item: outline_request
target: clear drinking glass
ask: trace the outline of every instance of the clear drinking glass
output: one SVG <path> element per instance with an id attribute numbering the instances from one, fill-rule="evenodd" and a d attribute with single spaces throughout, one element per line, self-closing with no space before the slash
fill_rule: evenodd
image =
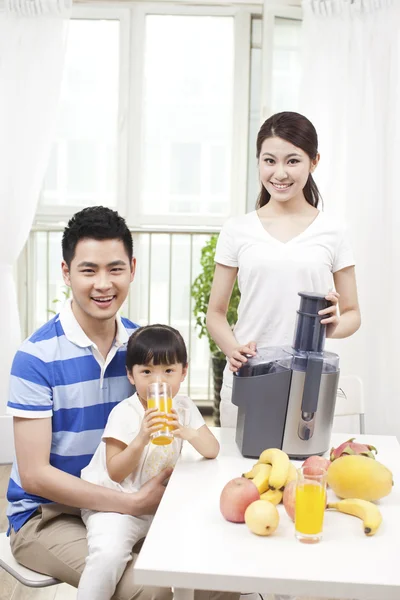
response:
<path id="1" fill-rule="evenodd" d="M 317 468 L 313 470 L 313 474 L 309 474 L 311 469 L 301 467 L 297 472 L 296 496 L 295 511 L 295 534 L 297 539 L 304 543 L 317 543 L 322 539 L 323 523 L 326 504 L 326 470 Z"/>
<path id="2" fill-rule="evenodd" d="M 190 422 L 190 410 L 187 399 L 185 397 L 181 397 L 177 396 L 174 400 L 174 407 L 177 413 L 179 422 L 182 426 L 187 427 Z"/>
<path id="3" fill-rule="evenodd" d="M 156 408 L 160 411 L 166 414 L 171 412 L 173 404 L 172 399 L 171 386 L 164 382 L 156 382 L 148 385 L 147 390 L 147 408 Z M 174 438 L 172 433 L 173 427 L 166 423 L 162 428 L 152 434 L 151 435 L 151 443 L 158 445 L 167 445 L 171 443 Z"/>

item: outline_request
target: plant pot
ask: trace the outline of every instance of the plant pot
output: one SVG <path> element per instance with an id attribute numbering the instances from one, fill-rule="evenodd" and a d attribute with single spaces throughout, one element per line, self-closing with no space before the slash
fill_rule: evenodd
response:
<path id="1" fill-rule="evenodd" d="M 214 387 L 214 405 L 213 414 L 215 426 L 220 426 L 220 400 L 221 402 L 220 394 L 223 378 L 223 372 L 225 368 L 226 364 L 226 359 L 216 356 L 212 356 L 213 383 Z"/>

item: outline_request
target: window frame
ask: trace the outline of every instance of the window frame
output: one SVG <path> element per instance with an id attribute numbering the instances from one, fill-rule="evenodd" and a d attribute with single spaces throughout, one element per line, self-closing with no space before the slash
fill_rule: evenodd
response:
<path id="1" fill-rule="evenodd" d="M 247 150 L 239 140 L 247 139 L 248 129 L 248 116 L 249 94 L 243 94 L 243 89 L 249 88 L 251 19 L 253 13 L 261 13 L 259 6 L 256 11 L 254 6 L 245 7 L 239 6 L 214 6 L 174 5 L 166 2 L 156 3 L 142 3 L 135 7 L 136 22 L 132 24 L 132 28 L 137 27 L 136 34 L 132 32 L 132 40 L 137 41 L 136 50 L 140 51 L 140 56 L 135 54 L 132 47 L 131 56 L 136 56 L 131 80 L 135 89 L 139 89 L 138 97 L 143 98 L 145 34 L 145 20 L 147 15 L 202 16 L 230 16 L 234 18 L 234 74 L 232 124 L 231 193 L 230 214 L 223 216 L 201 216 L 201 226 L 220 226 L 230 216 L 239 214 L 245 210 L 245 204 L 247 180 Z M 132 94 L 130 112 L 132 117 L 130 138 L 132 146 L 132 156 L 137 158 L 131 162 L 132 167 L 129 174 L 129 198 L 139 198 L 141 189 L 142 133 L 142 122 L 141 107 L 137 106 L 137 98 Z M 191 226 L 194 219 L 199 220 L 198 215 L 146 215 L 140 212 L 139 203 L 131 203 L 126 216 L 129 223 L 138 226 Z M 142 36 L 139 44 L 137 36 Z"/>
<path id="2" fill-rule="evenodd" d="M 127 189 L 128 147 L 129 143 L 127 122 L 129 105 L 129 74 L 130 28 L 131 10 L 127 8 L 104 6 L 74 5 L 72 6 L 71 19 L 84 20 L 112 20 L 119 21 L 120 27 L 119 56 L 120 54 L 119 76 L 118 121 L 118 139 L 117 143 L 118 149 L 117 190 L 117 198 L 116 209 L 124 215 L 127 193 Z M 35 217 L 35 223 L 51 223 L 68 220 L 74 213 L 82 209 L 81 205 L 42 205 L 40 196 Z"/>
<path id="3" fill-rule="evenodd" d="M 242 142 L 248 138 L 249 85 L 250 65 L 251 19 L 262 14 L 262 7 L 253 3 L 230 3 L 226 5 L 205 4 L 201 6 L 188 3 L 177 6 L 166 0 L 156 2 L 124 3 L 101 5 L 90 3 L 74 5 L 71 18 L 82 19 L 114 19 L 120 21 L 120 61 L 118 139 L 118 150 L 117 201 L 116 208 L 126 219 L 129 225 L 135 227 L 155 226 L 172 227 L 193 225 L 194 220 L 199 221 L 198 215 L 146 215 L 140 212 L 139 202 L 131 202 L 130 198 L 139 198 L 141 190 L 142 157 L 142 115 L 145 39 L 145 20 L 147 15 L 215 16 L 231 16 L 234 20 L 234 57 L 232 129 L 231 186 L 230 212 L 222 216 L 201 216 L 201 227 L 220 227 L 229 217 L 243 213 L 246 209 L 247 171 L 247 144 Z M 41 205 L 39 201 L 34 223 L 44 223 L 64 221 L 83 207 L 69 206 Z"/>
<path id="4" fill-rule="evenodd" d="M 193 220 L 200 221 L 196 215 L 146 215 L 141 213 L 139 202 L 131 202 L 130 198 L 139 198 L 141 193 L 142 153 L 142 115 L 145 38 L 145 19 L 147 15 L 230 16 L 234 17 L 234 75 L 232 123 L 231 194 L 230 213 L 224 216 L 202 216 L 200 227 L 220 227 L 229 216 L 239 215 L 246 211 L 248 169 L 247 160 L 248 150 L 247 143 L 249 131 L 251 24 L 253 18 L 262 18 L 261 92 L 260 123 L 271 115 L 273 47 L 273 30 L 276 18 L 302 19 L 300 0 L 291 0 L 291 5 L 285 0 L 265 0 L 259 4 L 246 0 L 231 0 L 215 5 L 215 0 L 206 0 L 201 6 L 195 5 L 189 0 L 181 5 L 172 4 L 170 0 L 158 0 L 151 2 L 114 2 L 99 3 L 95 0 L 85 0 L 72 6 L 72 19 L 100 20 L 105 19 L 118 20 L 120 24 L 120 61 L 119 84 L 118 145 L 117 198 L 116 209 L 124 216 L 131 227 L 184 227 L 193 226 Z M 41 205 L 39 200 L 34 223 L 51 223 L 65 221 L 83 207 L 73 206 Z"/>
<path id="5" fill-rule="evenodd" d="M 288 0 L 263 0 L 262 32 L 261 45 L 262 56 L 261 57 L 261 94 L 260 117 L 260 123 L 264 122 L 272 113 L 273 74 L 274 42 L 274 33 L 275 19 L 278 18 L 298 20 L 302 21 L 302 10 L 301 6 L 288 6 Z"/>

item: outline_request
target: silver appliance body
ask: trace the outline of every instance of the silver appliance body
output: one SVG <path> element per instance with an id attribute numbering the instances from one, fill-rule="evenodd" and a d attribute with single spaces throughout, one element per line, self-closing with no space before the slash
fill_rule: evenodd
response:
<path id="1" fill-rule="evenodd" d="M 293 348 L 275 347 L 261 349 L 255 357 L 249 359 L 233 378 L 232 402 L 238 407 L 236 438 L 237 445 L 244 456 L 258 458 L 264 449 L 273 447 L 283 449 L 292 459 L 304 459 L 312 455 L 321 455 L 329 450 L 339 378 L 339 360 L 336 354 L 323 351 L 325 339 L 325 326 L 321 325 L 317 316 L 324 300 L 323 295 L 300 293 L 307 312 L 299 310 Z"/>
<path id="2" fill-rule="evenodd" d="M 301 408 L 305 377 L 305 372 L 293 371 L 292 374 L 289 398 L 281 449 L 287 453 L 291 458 L 305 458 L 311 455 L 321 455 L 330 449 L 330 441 L 339 377 L 339 371 L 331 373 L 326 373 L 321 376 L 320 390 L 318 397 L 318 408 L 311 419 L 304 419 Z"/>

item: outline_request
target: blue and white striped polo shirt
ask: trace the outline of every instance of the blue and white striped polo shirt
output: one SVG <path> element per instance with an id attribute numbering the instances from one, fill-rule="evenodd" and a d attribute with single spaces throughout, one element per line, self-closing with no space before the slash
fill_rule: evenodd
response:
<path id="1" fill-rule="evenodd" d="M 52 439 L 49 464 L 79 478 L 82 469 L 88 465 L 99 443 L 110 412 L 122 400 L 132 395 L 133 388 L 127 377 L 125 368 L 126 346 L 129 336 L 138 326 L 127 319 L 116 316 L 117 331 L 114 343 L 106 359 L 102 357 L 97 347 L 86 335 L 73 315 L 69 300 L 58 314 L 24 342 L 16 354 L 11 368 L 10 389 L 7 413 L 13 416 L 27 418 L 52 418 Z M 7 493 L 9 503 L 7 513 L 10 525 L 16 532 L 40 505 L 51 501 L 28 493 L 22 487 L 17 465 L 14 460 Z"/>

